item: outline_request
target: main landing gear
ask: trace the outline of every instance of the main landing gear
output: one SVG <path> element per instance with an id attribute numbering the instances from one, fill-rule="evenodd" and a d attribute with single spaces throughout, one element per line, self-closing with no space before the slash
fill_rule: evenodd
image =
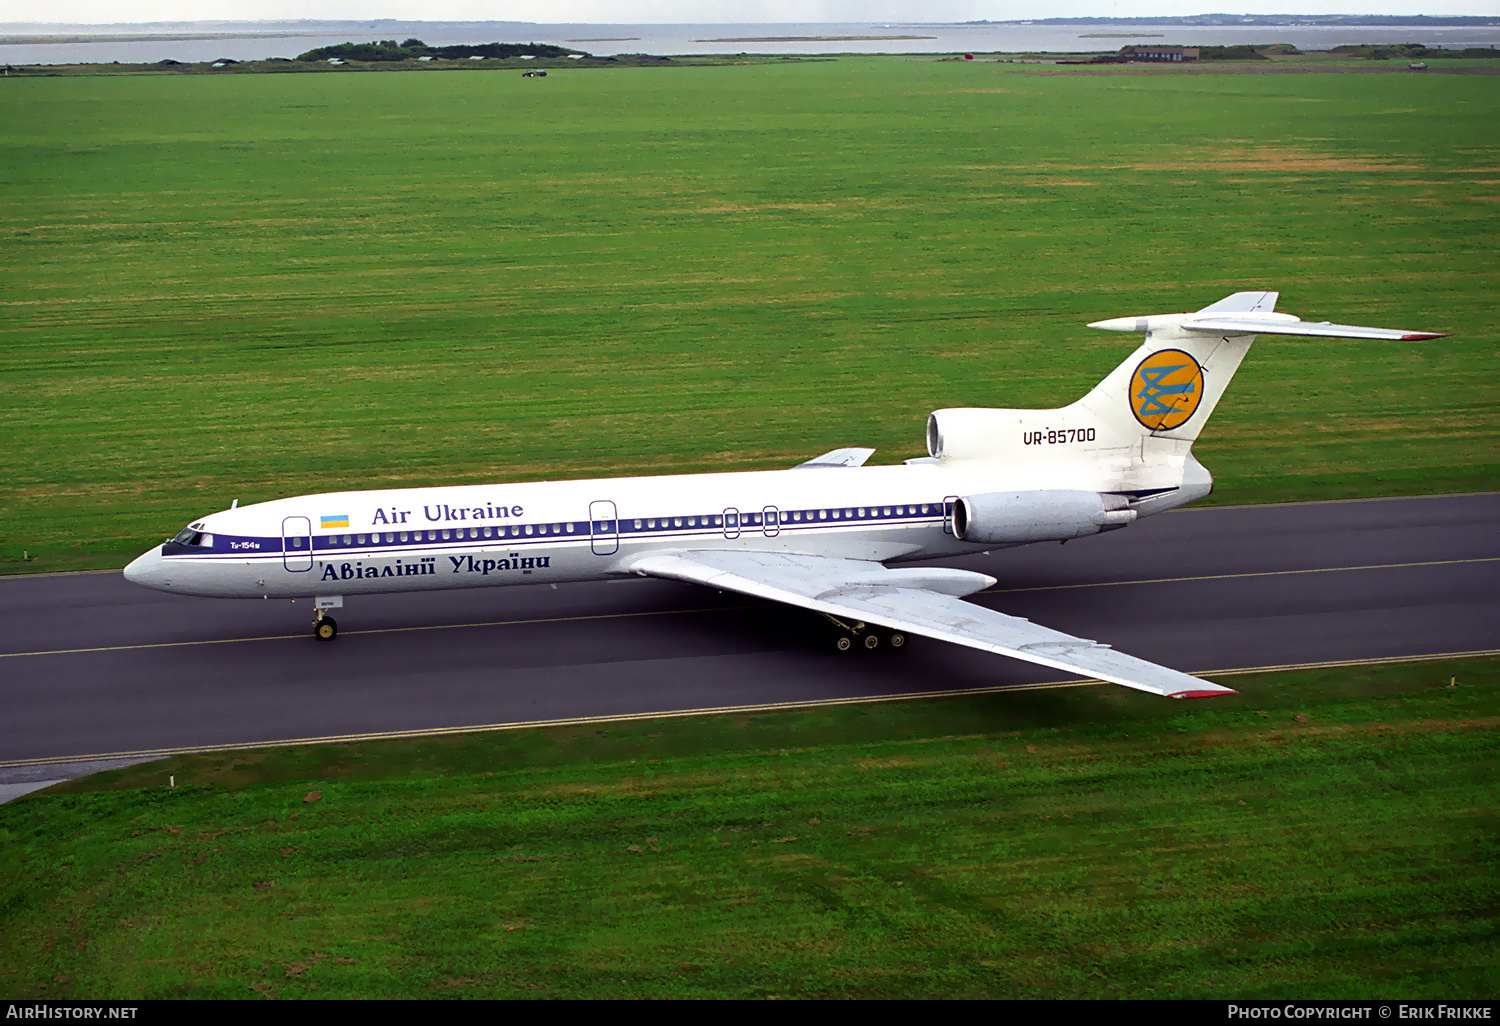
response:
<path id="1" fill-rule="evenodd" d="M 880 650 L 897 651 L 904 649 L 908 641 L 908 635 L 903 631 L 884 628 L 860 622 L 845 621 L 825 613 L 821 614 L 835 627 L 833 646 L 838 653 L 848 653 L 858 650 L 873 652 Z"/>

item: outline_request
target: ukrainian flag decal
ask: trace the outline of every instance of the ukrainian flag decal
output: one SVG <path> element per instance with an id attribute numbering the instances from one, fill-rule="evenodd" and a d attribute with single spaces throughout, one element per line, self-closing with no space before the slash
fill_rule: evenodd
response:
<path id="1" fill-rule="evenodd" d="M 1186 422 L 1197 409 L 1203 394 L 1203 370 L 1192 356 L 1180 350 L 1167 349 L 1156 352 L 1142 361 L 1132 376 L 1130 384 L 1130 395 L 1132 411 L 1139 422 L 1152 431 L 1171 430 Z"/>
<path id="2" fill-rule="evenodd" d="M 348 528 L 350 524 L 347 513 L 342 515 L 322 516 L 320 520 L 320 525 L 323 529 L 338 528 Z"/>

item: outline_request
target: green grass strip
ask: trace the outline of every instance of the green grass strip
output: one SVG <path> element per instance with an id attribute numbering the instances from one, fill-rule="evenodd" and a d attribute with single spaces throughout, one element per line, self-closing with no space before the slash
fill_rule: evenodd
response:
<path id="1" fill-rule="evenodd" d="M 1244 676 L 1240 698 L 1179 704 L 1103 687 L 372 743 L 184 756 L 95 776 L 0 807 L 0 991 L 12 997 L 900 997 L 1487 998 L 1499 984 L 1496 775 L 1500 661 L 1473 660 Z"/>

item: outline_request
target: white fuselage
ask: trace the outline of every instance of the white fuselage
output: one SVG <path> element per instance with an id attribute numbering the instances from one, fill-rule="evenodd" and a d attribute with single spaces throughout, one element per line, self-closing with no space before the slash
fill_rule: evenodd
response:
<path id="1" fill-rule="evenodd" d="M 887 467 L 809 468 L 775 471 L 324 493 L 284 499 L 214 513 L 193 524 L 197 539 L 154 547 L 126 568 L 133 582 L 173 593 L 238 598 L 327 596 L 412 590 L 597 580 L 621 574 L 624 562 L 645 552 L 679 549 L 755 549 L 887 562 L 938 557 L 998 547 L 963 542 L 953 535 L 948 515 L 954 497 L 1005 487 L 1090 487 L 1080 463 L 1065 459 L 1009 468 L 992 461 L 941 461 Z"/>

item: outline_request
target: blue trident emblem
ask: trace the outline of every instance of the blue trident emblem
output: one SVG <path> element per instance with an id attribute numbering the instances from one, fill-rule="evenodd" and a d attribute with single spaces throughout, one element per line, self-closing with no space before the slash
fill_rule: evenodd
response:
<path id="1" fill-rule="evenodd" d="M 1162 384 L 1163 379 L 1188 366 L 1187 363 L 1173 366 L 1150 368 L 1142 367 L 1138 372 L 1146 384 L 1136 395 L 1138 414 L 1143 417 L 1155 415 L 1169 415 L 1179 411 L 1177 406 L 1166 404 L 1161 397 L 1168 396 L 1189 396 L 1195 392 L 1195 382 L 1191 381 L 1169 385 Z"/>

